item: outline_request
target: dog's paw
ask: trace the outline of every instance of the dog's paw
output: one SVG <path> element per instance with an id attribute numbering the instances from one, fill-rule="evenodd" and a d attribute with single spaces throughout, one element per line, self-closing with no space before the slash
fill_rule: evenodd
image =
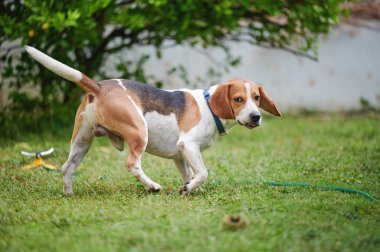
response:
<path id="1" fill-rule="evenodd" d="M 64 185 L 63 191 L 63 195 L 66 197 L 74 196 L 74 194 L 72 188 L 66 188 Z"/>
<path id="2" fill-rule="evenodd" d="M 147 189 L 149 191 L 147 192 L 153 193 L 157 193 L 161 191 L 162 189 L 162 187 L 158 184 L 156 183 L 152 185 Z"/>
<path id="3" fill-rule="evenodd" d="M 153 188 L 149 188 L 148 191 L 150 193 L 157 193 L 161 191 L 161 188 L 157 188 L 151 187 Z"/>
<path id="4" fill-rule="evenodd" d="M 190 190 L 189 191 L 188 184 L 190 183 L 187 183 L 179 189 L 181 190 L 179 191 L 180 195 L 185 195 L 189 194 Z"/>

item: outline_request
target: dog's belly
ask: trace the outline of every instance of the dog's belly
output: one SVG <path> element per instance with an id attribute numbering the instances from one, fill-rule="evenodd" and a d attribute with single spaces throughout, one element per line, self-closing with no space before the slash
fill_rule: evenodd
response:
<path id="1" fill-rule="evenodd" d="M 146 152 L 158 156 L 165 158 L 175 158 L 180 156 L 181 154 L 177 146 L 177 142 L 179 137 L 179 130 L 176 118 L 174 114 L 167 115 L 163 115 L 156 112 L 147 112 L 144 116 L 148 126 L 148 143 L 146 148 Z"/>

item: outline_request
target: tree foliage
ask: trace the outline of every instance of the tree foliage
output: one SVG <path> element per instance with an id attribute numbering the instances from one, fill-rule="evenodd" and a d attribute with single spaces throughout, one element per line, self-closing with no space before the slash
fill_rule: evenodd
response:
<path id="1" fill-rule="evenodd" d="M 340 8 L 340 0 L 306 0 L 302 1 L 288 0 L 271 1 L 261 0 L 242 0 L 238 1 L 222 0 L 217 1 L 205 0 L 156 0 L 140 1 L 118 0 L 114 1 L 108 0 L 79 1 L 69 0 L 61 1 L 49 0 L 5 0 L 0 2 L 1 85 L 6 82 L 17 88 L 12 94 L 14 110 L 19 109 L 18 117 L 27 117 L 33 110 L 35 118 L 39 115 L 48 117 L 73 110 L 71 106 L 76 106 L 81 91 L 50 72 L 35 62 L 22 51 L 22 45 L 28 44 L 34 46 L 55 58 L 95 78 L 113 78 L 121 76 L 110 76 L 100 69 L 109 55 L 118 53 L 121 49 L 144 45 L 152 45 L 156 47 L 158 57 L 160 57 L 163 46 L 169 43 L 176 45 L 186 43 L 191 45 L 216 46 L 226 49 L 226 41 L 242 41 L 270 48 L 279 48 L 308 57 L 316 57 L 317 39 L 318 34 L 325 33 L 339 20 Z M 124 67 L 118 68 L 123 78 L 136 78 L 141 81 L 145 81 L 143 67 L 144 59 L 140 59 L 139 64 L 135 65 L 128 61 Z M 32 99 L 18 90 L 27 84 L 38 86 L 40 95 Z M 65 106 L 52 105 L 52 103 L 65 104 Z"/>

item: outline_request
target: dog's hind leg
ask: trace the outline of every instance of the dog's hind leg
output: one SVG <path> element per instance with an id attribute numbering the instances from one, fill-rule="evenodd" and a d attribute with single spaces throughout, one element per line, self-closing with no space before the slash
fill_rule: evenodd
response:
<path id="1" fill-rule="evenodd" d="M 62 172 L 64 184 L 64 188 L 63 190 L 65 195 L 73 194 L 72 183 L 72 176 L 74 172 L 87 152 L 90 146 L 92 141 L 92 137 L 91 130 L 88 132 L 91 134 L 87 134 L 81 130 L 80 130 L 77 136 L 74 141 L 71 145 L 69 157 L 62 167 Z"/>
<path id="2" fill-rule="evenodd" d="M 162 188 L 159 184 L 151 180 L 144 172 L 141 166 L 141 158 L 142 154 L 145 149 L 146 143 L 143 139 L 139 139 L 134 136 L 131 140 L 131 136 L 128 136 L 127 140 L 129 148 L 129 153 L 127 163 L 127 167 L 132 174 L 142 183 L 145 188 L 146 189 L 151 192 L 159 192 Z"/>
<path id="3" fill-rule="evenodd" d="M 93 104 L 86 104 L 86 98 L 82 103 L 78 109 L 77 113 L 72 137 L 69 157 L 62 167 L 62 173 L 63 177 L 64 185 L 63 191 L 65 195 L 69 195 L 73 194 L 72 183 L 72 176 L 75 170 L 78 166 L 85 155 L 88 151 L 90 146 L 93 139 L 92 131 L 94 122 L 94 113 Z"/>
<path id="4" fill-rule="evenodd" d="M 141 110 L 131 98 L 130 96 L 125 93 L 125 99 L 121 102 L 117 99 L 107 100 L 107 106 L 99 107 L 98 111 L 101 116 L 102 120 L 101 124 L 111 132 L 115 132 L 120 138 L 125 140 L 129 147 L 129 153 L 126 165 L 128 169 L 143 185 L 148 191 L 157 192 L 163 188 L 159 184 L 151 180 L 144 172 L 141 166 L 141 157 L 145 149 L 148 142 L 148 135 L 147 124 Z M 123 103 L 123 107 L 119 105 Z"/>

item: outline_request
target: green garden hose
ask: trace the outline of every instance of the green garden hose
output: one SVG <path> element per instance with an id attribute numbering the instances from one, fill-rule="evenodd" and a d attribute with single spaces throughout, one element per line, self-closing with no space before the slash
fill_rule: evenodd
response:
<path id="1" fill-rule="evenodd" d="M 372 201 L 378 202 L 380 201 L 367 193 L 356 189 L 342 187 L 334 186 L 323 185 L 313 184 L 304 183 L 290 182 L 275 182 L 269 181 L 265 182 L 255 181 L 254 182 L 250 181 L 242 181 L 238 182 L 230 181 L 215 181 L 212 183 L 221 184 L 231 184 L 235 185 L 242 184 L 258 184 L 276 186 L 288 186 L 307 187 L 311 187 L 324 189 L 333 190 L 339 191 L 347 193 L 351 193 L 360 195 Z"/>

